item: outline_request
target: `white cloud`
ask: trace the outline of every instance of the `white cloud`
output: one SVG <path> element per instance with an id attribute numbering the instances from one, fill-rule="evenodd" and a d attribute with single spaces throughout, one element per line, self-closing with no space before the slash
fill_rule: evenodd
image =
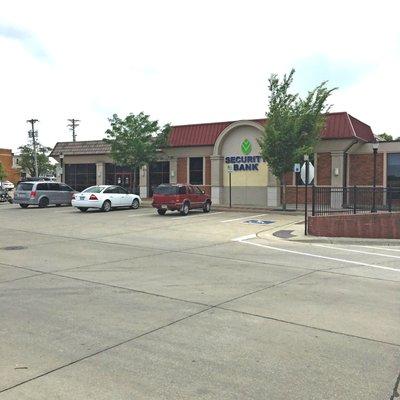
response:
<path id="1" fill-rule="evenodd" d="M 70 139 L 66 119 L 74 117 L 82 120 L 78 133 L 78 139 L 100 138 L 107 127 L 107 118 L 115 112 L 121 114 L 144 111 L 163 122 L 182 123 L 263 117 L 267 102 L 267 78 L 273 71 L 281 74 L 298 65 L 308 65 L 305 61 L 323 57 L 331 66 L 327 69 L 341 87 L 332 99 L 336 110 L 347 110 L 371 125 L 376 132 L 386 131 L 400 136 L 400 126 L 395 109 L 400 85 L 396 75 L 400 65 L 400 29 L 397 22 L 397 9 L 394 1 L 382 1 L 378 3 L 338 1 L 327 7 L 316 1 L 288 1 L 282 2 L 256 1 L 141 1 L 16 1 L 3 5 L 0 26 L 6 26 L 27 34 L 27 38 L 6 36 L 0 29 L 0 106 L 2 117 L 1 147 L 17 147 L 26 141 L 28 126 L 25 119 L 37 117 L 40 141 L 51 147 L 57 141 Z M 298 85 L 307 84 L 310 78 L 300 67 L 297 76 Z M 349 65 L 349 73 L 346 78 L 345 66 Z"/>

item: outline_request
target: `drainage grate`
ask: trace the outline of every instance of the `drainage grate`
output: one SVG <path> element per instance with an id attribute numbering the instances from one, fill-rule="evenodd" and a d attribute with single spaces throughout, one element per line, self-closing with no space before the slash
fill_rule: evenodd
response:
<path id="1" fill-rule="evenodd" d="M 276 222 L 274 221 L 262 220 L 252 219 L 251 220 L 247 220 L 243 222 L 245 223 L 252 224 L 258 224 L 265 225 L 270 224 Z"/>
<path id="2" fill-rule="evenodd" d="M 24 246 L 8 246 L 6 247 L 0 248 L 2 250 L 22 250 L 28 248 Z"/>

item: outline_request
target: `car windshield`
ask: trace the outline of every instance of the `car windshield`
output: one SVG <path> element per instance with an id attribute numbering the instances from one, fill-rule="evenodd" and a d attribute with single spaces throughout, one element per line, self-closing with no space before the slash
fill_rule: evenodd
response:
<path id="1" fill-rule="evenodd" d="M 91 187 L 90 187 L 84 190 L 83 192 L 90 193 L 99 193 L 103 191 L 104 187 L 97 186 L 93 186 Z"/>
<path id="2" fill-rule="evenodd" d="M 167 195 L 174 195 L 178 194 L 179 187 L 177 186 L 159 186 L 155 188 L 153 192 L 154 194 Z"/>
<path id="3" fill-rule="evenodd" d="M 18 184 L 17 189 L 15 190 L 20 191 L 31 191 L 33 187 L 33 183 L 24 183 L 26 182 Z"/>

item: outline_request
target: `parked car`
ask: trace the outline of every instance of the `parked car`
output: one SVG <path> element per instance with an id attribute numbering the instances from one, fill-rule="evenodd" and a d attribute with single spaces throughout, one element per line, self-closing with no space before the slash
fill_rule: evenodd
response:
<path id="1" fill-rule="evenodd" d="M 197 186 L 186 184 L 162 184 L 154 189 L 152 206 L 157 209 L 158 214 L 163 215 L 165 214 L 167 210 L 175 211 L 179 211 L 181 215 L 187 215 L 190 209 L 203 209 L 203 212 L 209 212 L 211 208 L 211 199 L 204 191 Z"/>
<path id="2" fill-rule="evenodd" d="M 74 195 L 72 201 L 72 205 L 80 210 L 80 211 L 85 212 L 90 208 L 95 208 L 100 209 L 105 212 L 109 212 L 112 208 L 123 207 L 129 207 L 133 209 L 139 208 L 141 201 L 140 197 L 135 194 L 131 194 L 125 189 L 119 186 L 111 185 L 99 185 L 90 187 L 81 192 Z"/>
<path id="3" fill-rule="evenodd" d="M 37 205 L 42 208 L 52 204 L 59 206 L 64 205 L 62 204 L 70 205 L 74 190 L 69 186 L 63 183 L 43 181 L 35 181 L 30 182 L 20 182 L 17 186 L 14 195 L 13 203 L 19 204 L 21 208 L 26 208 L 30 205 Z"/>
<path id="4" fill-rule="evenodd" d="M 4 189 L 5 190 L 10 190 L 14 189 L 14 184 L 12 182 L 8 181 L 4 181 L 0 182 L 0 188 Z"/>

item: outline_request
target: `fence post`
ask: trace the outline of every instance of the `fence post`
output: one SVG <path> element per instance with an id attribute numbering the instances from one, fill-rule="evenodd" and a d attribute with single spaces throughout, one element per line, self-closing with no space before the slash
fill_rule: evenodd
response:
<path id="1" fill-rule="evenodd" d="M 357 212 L 357 189 L 356 185 L 354 185 L 353 190 L 353 213 L 356 214 Z"/>
<path id="2" fill-rule="evenodd" d="M 312 186 L 312 216 L 315 216 L 315 191 L 316 189 L 314 183 Z"/>
<path id="3" fill-rule="evenodd" d="M 387 189 L 388 189 L 388 211 L 391 212 L 392 212 L 392 194 L 391 185 L 389 185 Z"/>

